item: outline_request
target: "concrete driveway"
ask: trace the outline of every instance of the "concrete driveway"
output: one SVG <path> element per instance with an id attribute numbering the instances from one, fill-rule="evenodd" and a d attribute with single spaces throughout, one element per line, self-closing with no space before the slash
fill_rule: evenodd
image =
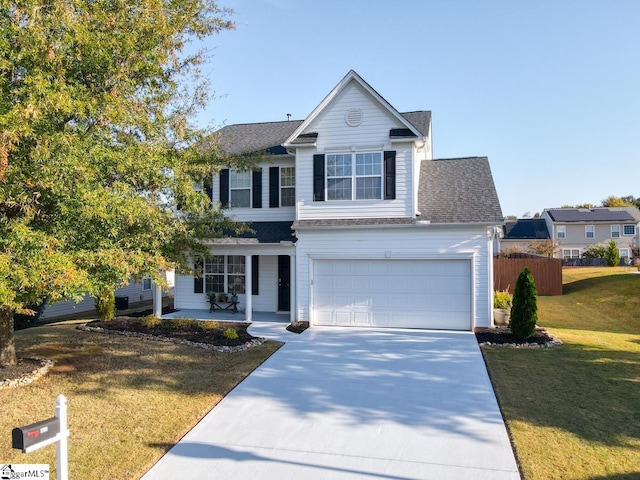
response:
<path id="1" fill-rule="evenodd" d="M 413 330 L 386 330 L 351 328 L 312 328 L 300 335 L 285 332 L 283 325 L 262 323 L 251 327 L 252 334 L 284 340 L 286 344 L 226 397 L 144 476 L 144 480 L 177 478 L 194 479 L 319 479 L 495 479 L 520 479 L 507 434 L 479 348 L 472 333 Z"/>

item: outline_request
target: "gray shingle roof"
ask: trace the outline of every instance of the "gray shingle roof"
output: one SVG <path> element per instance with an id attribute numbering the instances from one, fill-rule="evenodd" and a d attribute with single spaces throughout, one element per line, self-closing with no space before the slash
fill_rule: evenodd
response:
<path id="1" fill-rule="evenodd" d="M 291 241 L 295 242 L 297 239 L 294 235 L 291 221 L 273 221 L 269 222 L 247 222 L 247 226 L 252 230 L 241 234 L 237 234 L 230 232 L 224 232 L 224 237 L 220 239 L 216 239 L 213 243 L 228 243 L 231 241 L 234 243 L 279 243 L 282 241 Z"/>
<path id="2" fill-rule="evenodd" d="M 546 222 L 542 219 L 519 219 L 516 221 L 507 221 L 504 228 L 504 239 L 508 240 L 523 239 L 549 239 L 550 235 L 547 228 Z"/>
<path id="3" fill-rule="evenodd" d="M 302 120 L 258 123 L 237 124 L 225 126 L 213 134 L 217 138 L 224 153 L 231 154 L 240 154 L 264 151 L 281 145 L 303 122 Z M 428 132 L 431 119 L 431 111 L 417 111 L 400 114 L 425 136 Z M 317 133 L 308 133 L 301 140 L 299 136 L 294 142 L 302 143 L 315 140 Z M 285 153 L 276 149 L 276 153 Z"/>
<path id="4" fill-rule="evenodd" d="M 502 223 L 503 217 L 487 157 L 471 157 L 467 158 L 428 160 L 423 161 L 421 165 L 418 196 L 418 208 L 421 214 L 419 219 L 441 224 L 454 223 Z"/>
<path id="5" fill-rule="evenodd" d="M 569 208 L 551 209 L 546 209 L 551 219 L 555 222 L 640 222 L 640 210 L 635 207 L 599 207 L 590 209 Z"/>

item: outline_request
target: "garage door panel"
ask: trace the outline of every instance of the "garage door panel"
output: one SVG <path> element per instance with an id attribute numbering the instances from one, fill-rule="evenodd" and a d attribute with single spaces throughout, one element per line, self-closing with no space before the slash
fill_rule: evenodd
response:
<path id="1" fill-rule="evenodd" d="M 314 262 L 314 323 L 321 325 L 365 326 L 384 327 L 456 329 L 467 330 L 471 329 L 471 262 L 467 260 L 319 260 Z"/>

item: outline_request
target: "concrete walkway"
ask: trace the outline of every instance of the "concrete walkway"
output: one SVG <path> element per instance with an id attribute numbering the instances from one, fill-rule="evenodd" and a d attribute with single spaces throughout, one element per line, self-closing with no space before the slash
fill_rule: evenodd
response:
<path id="1" fill-rule="evenodd" d="M 453 479 L 496 480 L 520 478 L 504 424 L 479 349 L 472 333 L 413 330 L 387 330 L 336 328 L 311 328 L 299 336 L 285 331 L 282 323 L 257 322 L 251 326 L 251 334 L 287 341 L 285 345 L 227 396 L 144 476 L 144 480 L 187 479 L 298 479 L 313 480 L 342 479 Z"/>

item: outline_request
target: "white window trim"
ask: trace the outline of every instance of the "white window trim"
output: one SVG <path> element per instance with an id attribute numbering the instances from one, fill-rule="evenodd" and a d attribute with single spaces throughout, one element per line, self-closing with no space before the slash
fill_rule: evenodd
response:
<path id="1" fill-rule="evenodd" d="M 280 167 L 279 172 L 280 177 L 279 182 L 279 196 L 280 204 L 279 202 L 280 207 L 291 207 L 295 206 L 296 184 L 296 173 L 295 166 L 288 166 L 284 167 Z M 283 170 L 291 168 L 293 175 L 293 185 L 283 185 L 282 178 L 283 180 Z M 293 190 L 293 205 L 284 205 L 283 200 L 283 192 L 286 190 Z"/>
<path id="2" fill-rule="evenodd" d="M 625 236 L 634 236 L 636 233 L 636 225 L 634 224 L 624 224 L 622 227 L 622 235 Z M 633 228 L 633 233 L 625 233 L 625 227 L 629 227 Z"/>
<path id="3" fill-rule="evenodd" d="M 588 239 L 595 239 L 595 225 L 585 225 L 585 238 Z M 590 236 L 587 234 L 591 233 L 592 235 Z M 593 230 L 589 231 L 589 229 L 590 228 Z"/>
<path id="4" fill-rule="evenodd" d="M 570 248 L 566 248 L 568 249 L 562 249 L 562 257 L 563 259 L 567 259 L 580 258 L 580 249 Z M 577 255 L 575 256 L 572 254 L 576 253 L 577 251 Z M 568 252 L 568 255 L 565 254 L 565 252 Z"/>
<path id="5" fill-rule="evenodd" d="M 343 152 L 333 152 L 326 155 L 325 168 L 325 198 L 330 202 L 339 201 L 375 201 L 384 199 L 384 151 L 373 150 L 371 151 Z M 380 175 L 357 175 L 356 171 L 357 167 L 357 155 L 364 154 L 380 154 Z M 360 199 L 356 198 L 357 192 L 357 179 L 362 178 L 380 178 L 380 196 L 376 198 L 368 198 Z M 351 176 L 329 176 L 328 171 L 329 165 L 328 156 L 346 155 L 351 156 Z M 351 199 L 329 199 L 329 188 L 328 184 L 330 179 L 340 179 L 344 178 L 351 178 Z"/>
<path id="6" fill-rule="evenodd" d="M 624 248 L 620 248 L 618 249 L 620 258 L 630 258 L 630 249 L 625 247 Z"/>
<path id="7" fill-rule="evenodd" d="M 238 294 L 244 294 L 246 291 L 246 263 L 245 265 L 245 273 L 229 272 L 230 262 L 230 257 L 233 255 L 213 255 L 223 257 L 223 272 L 207 272 L 207 259 L 205 258 L 203 262 L 203 279 L 204 283 L 203 288 L 203 292 L 206 296 L 208 292 L 207 285 L 207 276 L 216 276 L 218 275 L 223 277 L 224 292 L 214 292 L 217 293 L 226 293 L 231 294 L 229 284 L 229 276 L 240 276 L 244 278 L 244 291 L 240 292 L 232 292 Z M 242 258 L 245 263 L 244 256 L 240 255 L 235 255 Z"/>
<path id="8" fill-rule="evenodd" d="M 239 170 L 241 171 L 234 170 L 230 170 L 229 175 L 229 206 L 232 208 L 251 208 L 252 204 L 252 189 L 253 185 L 252 172 L 251 170 Z M 249 193 L 248 198 L 249 200 L 248 205 L 238 206 L 233 203 L 232 195 L 233 191 L 243 191 L 248 189 Z M 232 184 L 233 183 L 232 178 L 233 175 L 237 175 L 240 174 L 248 175 L 249 179 L 249 185 L 241 187 L 233 187 Z"/>
<path id="9" fill-rule="evenodd" d="M 621 234 L 621 229 L 619 224 L 617 225 L 611 225 L 611 238 L 620 238 Z M 617 228 L 617 231 L 614 230 L 614 228 Z"/>
<path id="10" fill-rule="evenodd" d="M 556 228 L 556 237 L 559 239 L 566 239 L 566 226 L 564 225 L 558 225 Z"/>

